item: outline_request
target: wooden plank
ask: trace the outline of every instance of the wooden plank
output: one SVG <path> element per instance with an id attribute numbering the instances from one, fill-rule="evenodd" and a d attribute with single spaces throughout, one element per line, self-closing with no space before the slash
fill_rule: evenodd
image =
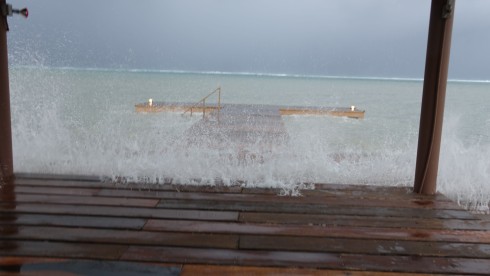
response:
<path id="1" fill-rule="evenodd" d="M 311 190 L 302 190 L 301 193 L 306 197 L 336 197 L 359 198 L 379 199 L 396 200 L 396 199 L 403 200 L 420 200 L 443 201 L 451 202 L 453 201 L 442 194 L 428 195 L 416 194 L 412 192 L 408 189 L 404 187 L 394 187 L 390 189 L 380 189 L 379 191 L 368 189 L 333 189 Z"/>
<path id="2" fill-rule="evenodd" d="M 307 214 L 270 213 L 245 212 L 240 212 L 240 222 L 249 223 L 287 224 L 319 225 L 322 226 L 355 226 L 370 227 L 393 228 L 412 228 L 435 229 L 470 230 L 490 230 L 490 221 L 474 220 L 448 219 L 422 218 L 412 218 L 412 219 L 393 217 L 375 217 L 377 218 L 362 216 L 351 216 L 329 215 Z"/>
<path id="3" fill-rule="evenodd" d="M 203 233 L 244 234 L 269 235 L 305 236 L 316 237 L 346 238 L 365 239 L 396 240 L 429 241 L 433 240 L 451 242 L 482 243 L 490 243 L 490 231 L 459 230 L 415 229 L 391 228 L 363 227 L 338 227 L 298 225 L 281 225 L 242 223 L 209 222 L 197 221 L 162 220 L 149 219 L 144 228 L 145 230 L 158 231 L 169 231 Z"/>
<path id="4" fill-rule="evenodd" d="M 374 198 L 386 198 L 391 199 L 395 198 L 406 199 L 418 199 L 444 201 L 453 201 L 440 193 L 433 195 L 425 195 L 413 193 L 413 187 L 397 186 L 385 186 L 363 185 L 341 184 L 324 184 L 318 183 L 316 184 L 311 184 L 315 187 L 312 189 L 308 188 L 302 189 L 299 191 L 301 195 L 306 197 L 313 196 L 336 196 L 334 197 L 343 196 L 353 197 Z M 278 195 L 284 191 L 279 188 L 251 188 L 243 187 L 243 193 L 259 194 Z"/>
<path id="5" fill-rule="evenodd" d="M 199 105 L 195 106 L 197 103 L 188 103 L 178 102 L 174 103 L 162 102 L 152 102 L 152 104 L 150 107 L 149 103 L 141 103 L 135 105 L 135 111 L 138 112 L 150 113 L 161 112 L 184 112 L 192 107 L 194 113 L 202 113 L 204 109 L 206 113 L 210 113 L 218 108 L 217 104 L 210 103 L 206 103 L 206 106 Z"/>
<path id="6" fill-rule="evenodd" d="M 25 264 L 36 263 L 42 263 L 57 262 L 66 260 L 67 259 L 53 258 L 47 258 L 27 257 L 8 257 L 0 256 L 0 266 L 21 266 Z"/>
<path id="7" fill-rule="evenodd" d="M 15 186 L 54 187 L 67 187 L 90 188 L 121 189 L 131 190 L 162 191 L 194 192 L 225 193 L 241 193 L 242 187 L 240 186 L 231 186 L 217 185 L 213 186 L 207 185 L 187 185 L 169 184 L 147 183 L 121 183 L 109 182 L 79 181 L 57 180 L 33 179 L 29 178 L 25 179 L 15 179 Z M 171 181 L 173 180 L 169 179 L 167 180 Z"/>
<path id="8" fill-rule="evenodd" d="M 334 267 L 340 266 L 342 262 L 339 255 L 321 253 L 299 252 L 265 251 L 256 251 L 217 249 L 187 248 L 166 247 L 130 246 L 127 252 L 121 257 L 121 260 L 134 261 L 169 262 L 176 263 L 235 265 L 276 266 L 307 267 L 323 267 L 327 266 Z"/>
<path id="9" fill-rule="evenodd" d="M 315 190 L 305 190 L 305 194 L 318 195 L 349 196 L 364 197 L 378 197 L 382 198 L 397 197 L 415 199 L 420 199 L 444 201 L 452 201 L 442 194 L 438 193 L 434 195 L 424 195 L 413 193 L 412 188 L 403 186 L 385 186 L 341 184 L 315 184 Z"/>
<path id="10" fill-rule="evenodd" d="M 57 226 L 74 227 L 89 227 L 96 228 L 119 229 L 134 229 L 132 230 L 142 229 L 147 219 L 133 218 L 123 218 L 105 217 L 62 215 L 31 214 L 5 213 L 0 213 L 0 225 L 12 225 L 14 224 L 18 226 L 23 225 Z M 11 219 L 5 219 L 6 216 L 10 216 Z"/>
<path id="11" fill-rule="evenodd" d="M 100 187 L 109 188 L 116 188 L 117 184 L 110 182 L 83 181 L 70 180 L 48 179 L 24 178 L 16 178 L 14 183 L 16 187 L 23 186 L 46 187 L 70 187 L 93 188 L 102 188 Z"/>
<path id="12" fill-rule="evenodd" d="M 346 107 L 330 107 L 310 106 L 306 107 L 302 106 L 280 106 L 280 114 L 283 115 L 323 115 L 341 117 L 346 117 L 351 118 L 360 119 L 364 118 L 365 112 L 364 110 L 360 110 L 354 107 L 354 109 Z"/>
<path id="13" fill-rule="evenodd" d="M 116 261 L 105 261 L 83 260 L 74 259 L 76 260 L 65 260 L 46 262 L 30 263 L 22 265 L 21 270 L 22 275 L 45 275 L 49 276 L 58 275 L 68 276 L 79 275 L 155 275 L 176 276 L 180 275 L 181 269 L 181 265 L 170 265 L 166 266 L 144 263 L 136 263 Z"/>
<path id="14" fill-rule="evenodd" d="M 241 235 L 239 247 L 242 249 L 255 250 L 273 250 L 318 252 L 339 253 L 367 254 L 372 255 L 408 256 L 449 257 L 461 257 L 465 258 L 490 259 L 490 244 L 466 243 L 454 243 L 430 241 L 422 241 L 385 240 L 367 239 L 319 238 L 314 237 L 266 236 Z"/>
<path id="15" fill-rule="evenodd" d="M 124 245 L 94 244 L 90 243 L 69 243 L 63 242 L 41 241 L 6 240 L 0 239 L 0 256 L 6 256 L 10 257 L 15 256 L 62 258 L 83 258 L 90 259 L 113 260 L 118 260 L 128 247 Z"/>
<path id="16" fill-rule="evenodd" d="M 159 201 L 156 199 L 126 198 L 104 197 L 73 196 L 69 195 L 51 195 L 29 194 L 17 194 L 14 199 L 5 199 L 5 201 L 9 200 L 14 200 L 17 202 L 42 203 L 67 204 L 90 205 L 98 205 L 121 206 L 148 207 L 153 207 L 157 205 Z"/>
<path id="17" fill-rule="evenodd" d="M 98 195 L 104 196 L 123 197 L 135 197 L 159 199 L 177 199 L 200 200 L 225 201 L 260 202 L 270 202 L 268 201 L 287 203 L 295 203 L 312 204 L 336 206 L 353 206 L 376 207 L 389 207 L 435 209 L 462 210 L 462 208 L 453 202 L 428 200 L 407 200 L 403 201 L 397 200 L 354 198 L 318 197 L 295 197 L 273 196 L 245 194 L 222 194 L 200 193 L 189 193 L 145 191 L 137 191 L 139 192 L 124 190 L 112 190 L 102 189 Z"/>
<path id="18" fill-rule="evenodd" d="M 41 194 L 64 195 L 92 196 L 98 194 L 101 188 L 85 188 L 63 187 L 50 187 L 42 186 L 44 187 L 28 186 L 16 186 L 14 191 L 17 193 Z"/>
<path id="19" fill-rule="evenodd" d="M 59 227 L 37 226 L 20 226 L 16 227 L 10 227 L 9 234 L 1 236 L 0 241 L 6 242 L 10 240 L 33 240 L 46 241 L 67 242 L 82 243 L 105 244 L 136 245 L 151 245 L 174 246 L 209 247 L 216 248 L 237 248 L 238 244 L 238 236 L 234 235 L 223 235 L 215 234 L 211 235 L 194 233 L 169 233 L 127 230 L 82 228 Z M 9 226 L 1 226 L 5 229 Z"/>
<path id="20" fill-rule="evenodd" d="M 19 194 L 34 194 L 57 195 L 97 195 L 111 197 L 138 198 L 160 199 L 165 198 L 208 198 L 215 199 L 230 196 L 243 197 L 247 198 L 252 196 L 245 196 L 241 194 L 225 194 L 221 193 L 217 194 L 211 193 L 177 192 L 173 191 L 143 190 L 112 189 L 107 189 L 103 188 L 99 189 L 75 187 L 54 187 L 20 186 L 15 188 L 15 192 Z"/>
<path id="21" fill-rule="evenodd" d="M 484 259 L 448 258 L 426 257 L 392 256 L 318 253 L 302 252 L 245 250 L 237 251 L 220 249 L 220 250 L 208 249 L 161 247 L 131 246 L 126 253 L 122 256 L 121 260 L 138 261 L 175 262 L 182 261 L 186 264 L 211 264 L 230 265 L 292 267 L 361 270 L 396 272 L 437 273 L 464 273 L 478 275 L 487 275 L 490 264 L 490 260 Z"/>
<path id="22" fill-rule="evenodd" d="M 34 179 L 51 180 L 49 179 L 58 180 L 79 181 L 88 182 L 86 181 L 100 182 L 102 177 L 98 176 L 83 175 L 61 174 L 49 174 L 33 173 L 29 173 L 17 172 L 15 173 L 16 179 Z"/>
<path id="23" fill-rule="evenodd" d="M 167 190 L 171 191 L 184 192 L 189 192 L 212 193 L 241 193 L 242 189 L 242 187 L 237 185 L 232 186 L 228 186 L 220 185 L 218 182 L 218 185 L 211 186 L 209 185 L 181 185 L 177 184 L 165 185 L 162 186 L 166 186 Z M 149 188 L 152 190 L 155 190 L 150 186 Z"/>
<path id="24" fill-rule="evenodd" d="M 379 270 L 382 266 L 384 271 L 414 272 L 427 273 L 456 274 L 483 275 L 487 275 L 490 267 L 490 260 L 486 259 L 449 258 L 416 257 L 408 256 L 399 256 L 395 257 L 389 256 L 363 255 L 343 254 L 342 259 L 345 265 L 350 268 L 354 268 L 360 270 Z"/>
<path id="25" fill-rule="evenodd" d="M 136 207 L 123 207 L 101 206 L 79 205 L 72 204 L 68 205 L 25 203 L 16 203 L 15 208 L 9 207 L 3 207 L 0 203 L 0 212 L 31 213 L 65 215 L 81 215 L 94 216 L 138 218 L 159 218 L 182 219 L 220 221 L 238 221 L 238 212 L 232 211 L 213 211 L 197 210 L 175 209 L 148 208 Z"/>
<path id="26" fill-rule="evenodd" d="M 193 265 L 189 264 L 183 266 L 181 276 L 189 276 L 200 275 L 204 276 L 211 275 L 250 275 L 259 276 L 274 275 L 315 276 L 323 276 L 327 275 L 332 276 L 430 276 L 429 274 L 409 273 L 386 272 L 374 271 L 376 272 L 363 271 L 341 270 L 312 269 L 298 268 L 261 267 L 241 266 L 205 265 Z M 432 276 L 436 274 L 430 274 Z"/>
<path id="27" fill-rule="evenodd" d="M 420 218 L 460 219 L 477 219 L 474 215 L 464 210 L 445 210 L 423 209 L 407 208 L 385 207 L 371 207 L 367 208 L 363 207 L 343 206 L 342 207 L 316 204 L 306 204 L 288 203 L 268 201 L 269 202 L 249 202 L 227 201 L 191 200 L 178 200 L 166 199 L 159 202 L 158 207 L 163 208 L 191 209 L 208 210 L 235 211 L 288 213 L 307 214 L 353 215 L 358 216 L 389 217 Z"/>
<path id="28" fill-rule="evenodd" d="M 403 186 L 386 186 L 374 185 L 352 184 L 347 184 L 325 183 L 315 183 L 315 190 L 323 190 L 330 191 L 332 190 L 343 191 L 347 190 L 360 191 L 376 193 L 391 193 L 389 192 L 400 193 L 413 194 L 413 187 Z M 428 195 L 422 195 L 425 196 L 431 197 Z"/>
<path id="29" fill-rule="evenodd" d="M 243 186 L 242 193 L 247 194 L 252 194 L 271 195 L 281 195 L 283 191 L 283 189 L 277 188 L 266 188 L 248 187 L 244 187 Z"/>

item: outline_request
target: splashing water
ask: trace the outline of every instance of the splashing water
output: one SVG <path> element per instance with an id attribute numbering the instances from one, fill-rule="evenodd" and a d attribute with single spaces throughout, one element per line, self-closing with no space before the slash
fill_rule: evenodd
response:
<path id="1" fill-rule="evenodd" d="M 281 188 L 287 193 L 294 193 L 299 188 L 311 187 L 307 183 L 332 183 L 409 186 L 413 184 L 421 93 L 421 81 L 372 80 L 254 75 L 211 74 L 135 71 L 90 70 L 18 67 L 11 69 L 11 84 L 15 171 L 24 172 L 96 175 L 130 181 L 160 183 L 165 179 L 172 179 L 175 183 L 208 184 L 222 183 L 229 186 L 239 180 L 243 185 Z M 365 120 L 316 116 L 282 116 L 289 138 L 272 150 L 261 153 L 261 158 L 244 155 L 230 145 L 218 149 L 185 143 L 185 132 L 199 120 L 199 116 L 184 117 L 177 113 L 140 114 L 134 111 L 134 104 L 152 98 L 156 101 L 183 102 L 194 102 L 215 88 L 218 83 L 224 87 L 223 102 L 253 104 L 335 106 L 346 107 L 355 105 L 367 111 Z M 486 211 L 490 200 L 490 187 L 487 183 L 490 173 L 490 131 L 489 108 L 480 103 L 488 102 L 490 84 L 449 83 L 438 189 L 470 210 Z M 259 151 L 259 145 L 250 144 L 245 150 L 249 152 Z"/>

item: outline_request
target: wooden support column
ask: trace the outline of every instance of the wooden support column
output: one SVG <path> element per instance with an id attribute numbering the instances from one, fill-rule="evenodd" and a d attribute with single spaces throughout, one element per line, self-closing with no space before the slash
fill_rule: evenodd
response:
<path id="1" fill-rule="evenodd" d="M 10 107 L 9 82 L 8 69 L 7 40 L 7 28 L 5 16 L 0 11 L 0 180 L 5 180 L 13 177 L 13 165 L 12 142 L 11 120 Z M 0 0 L 0 7 L 5 6 L 5 0 Z"/>
<path id="2" fill-rule="evenodd" d="M 455 0 L 432 0 L 430 16 L 429 31 L 427 51 L 422 100 L 417 156 L 414 187 L 414 192 L 424 194 L 435 194 L 436 188 L 441 138 L 444 110 L 451 40 Z"/>

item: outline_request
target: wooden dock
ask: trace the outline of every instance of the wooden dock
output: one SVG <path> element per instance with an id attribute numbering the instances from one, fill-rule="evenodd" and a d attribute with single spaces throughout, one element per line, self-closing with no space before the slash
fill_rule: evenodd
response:
<path id="1" fill-rule="evenodd" d="M 278 106 L 264 105 L 228 104 L 219 106 L 209 105 L 205 107 L 195 107 L 195 112 L 204 111 L 202 119 L 196 122 L 192 127 L 185 131 L 183 137 L 188 145 L 210 148 L 216 150 L 225 150 L 224 154 L 232 153 L 231 159 L 237 157 L 239 162 L 257 161 L 262 162 L 265 156 L 271 153 L 277 148 L 286 145 L 289 137 L 282 118 L 283 114 L 313 114 L 316 109 L 302 109 L 302 107 L 292 107 L 286 108 Z M 163 105 L 152 103 L 152 106 L 146 106 L 156 112 L 155 110 L 166 109 L 174 111 L 178 110 L 183 112 L 189 108 L 185 105 Z M 337 112 L 352 112 L 347 110 Z M 186 115 L 191 116 L 190 111 Z"/>
<path id="2" fill-rule="evenodd" d="M 0 185 L 0 273 L 14 276 L 16 271 L 38 275 L 52 275 L 56 273 L 103 271 L 139 272 L 143 275 L 318 275 L 407 275 L 411 273 L 488 275 L 490 268 L 490 221 L 462 209 L 443 195 L 425 196 L 414 194 L 404 187 L 382 187 L 324 184 L 317 184 L 315 190 L 304 190 L 301 197 L 278 196 L 279 190 L 239 187 L 177 186 L 170 183 L 158 185 L 102 183 L 97 177 L 37 175 L 19 174 L 14 182 Z"/>
<path id="3" fill-rule="evenodd" d="M 332 107 L 310 106 L 280 106 L 270 105 L 269 108 L 274 109 L 278 109 L 281 115 L 320 115 L 352 118 L 359 119 L 363 119 L 366 112 L 355 107 Z M 154 102 L 150 105 L 148 102 L 135 105 L 135 111 L 141 113 L 173 112 L 183 112 L 195 105 L 194 103 L 178 103 L 158 102 Z M 203 112 L 203 110 L 207 113 L 214 111 L 219 108 L 217 104 L 207 104 L 204 106 L 194 106 L 194 112 Z M 255 105 L 239 105 L 245 108 L 253 109 Z M 232 106 L 237 106 L 237 104 L 222 104 L 221 107 Z"/>

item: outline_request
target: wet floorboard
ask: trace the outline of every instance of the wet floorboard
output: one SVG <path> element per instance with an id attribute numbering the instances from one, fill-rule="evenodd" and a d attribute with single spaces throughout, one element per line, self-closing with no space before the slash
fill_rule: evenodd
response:
<path id="1" fill-rule="evenodd" d="M 322 275 L 328 272 L 334 275 L 456 274 L 487 275 L 490 270 L 490 219 L 467 212 L 443 195 L 428 196 L 414 195 L 406 187 L 383 187 L 327 184 L 317 184 L 315 189 L 303 190 L 298 197 L 280 196 L 281 190 L 218 186 L 182 186 L 166 183 L 159 185 L 145 185 L 113 183 L 92 177 L 35 175 L 20 174 L 13 183 L 0 185 L 0 274 L 14 275 L 18 272 L 45 275 L 55 272 L 64 273 L 80 273 L 97 270 L 133 271 L 133 275 L 210 275 L 231 274 L 254 275 Z"/>

